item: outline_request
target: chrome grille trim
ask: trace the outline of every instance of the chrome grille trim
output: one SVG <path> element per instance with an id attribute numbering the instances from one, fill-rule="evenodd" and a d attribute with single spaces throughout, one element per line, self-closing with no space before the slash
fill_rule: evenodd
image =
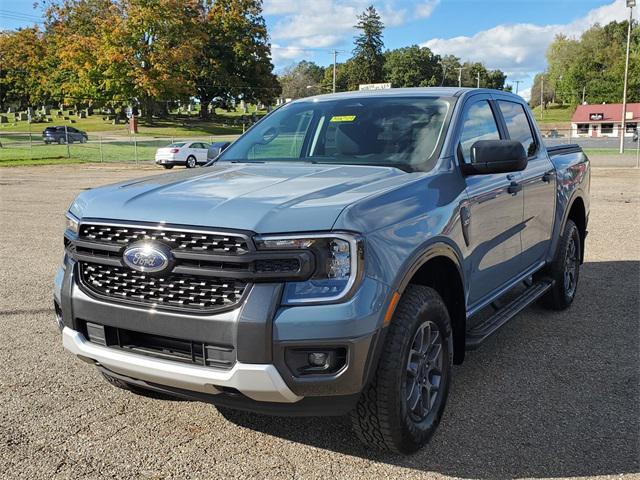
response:
<path id="1" fill-rule="evenodd" d="M 135 242 L 145 240 L 157 241 L 179 251 L 185 251 L 231 255 L 241 255 L 252 251 L 250 237 L 229 232 L 225 233 L 202 230 L 189 230 L 162 225 L 158 226 L 117 224 L 109 224 L 87 221 L 80 224 L 78 238 L 82 240 L 98 244 L 126 246 Z"/>
<path id="2" fill-rule="evenodd" d="M 270 282 L 297 281 L 309 279 L 315 269 L 315 259 L 312 253 L 307 251 L 257 251 L 253 242 L 253 232 L 227 231 L 160 224 L 115 222 L 86 218 L 79 221 L 79 231 L 77 235 L 67 231 L 65 235 L 66 253 L 78 263 L 75 276 L 78 284 L 85 293 L 103 300 L 129 304 L 143 308 L 164 309 L 206 314 L 231 310 L 241 305 L 254 282 Z M 126 285 L 125 295 L 113 289 L 101 290 L 102 286 L 91 283 L 96 279 L 82 273 L 82 267 L 88 265 L 101 268 L 119 269 L 132 275 L 143 274 L 128 267 L 123 260 L 123 254 L 128 246 L 146 240 L 151 243 L 157 242 L 169 246 L 173 259 L 167 271 L 147 275 L 156 279 L 175 278 L 189 278 L 214 286 L 216 281 L 223 285 L 235 285 L 237 291 L 230 295 L 225 289 L 218 298 L 212 293 L 208 301 L 198 302 L 188 297 L 174 300 L 157 300 L 157 294 L 143 278 L 138 279 L 140 290 Z M 215 235 L 225 242 L 233 242 L 232 248 L 227 248 L 223 245 L 205 248 L 197 242 L 206 241 Z M 166 241 L 167 237 L 183 234 L 176 242 Z M 191 244 L 179 243 L 186 238 Z M 101 234 L 92 234 L 100 229 Z M 178 296 L 183 294 L 177 291 Z"/>
<path id="3" fill-rule="evenodd" d="M 218 311 L 236 306 L 243 298 L 244 294 L 248 289 L 248 283 L 236 280 L 170 273 L 164 276 L 156 276 L 132 270 L 128 268 L 81 261 L 78 264 L 78 271 L 81 284 L 95 295 L 113 300 L 139 304 L 155 308 L 165 309 L 196 310 L 202 312 Z"/>

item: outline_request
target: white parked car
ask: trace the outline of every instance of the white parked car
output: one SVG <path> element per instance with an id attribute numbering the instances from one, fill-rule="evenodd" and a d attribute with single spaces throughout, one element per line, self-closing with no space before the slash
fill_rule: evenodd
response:
<path id="1" fill-rule="evenodd" d="M 159 148 L 156 153 L 155 158 L 155 163 L 163 166 L 167 169 L 171 169 L 175 165 L 184 165 L 188 168 L 194 168 L 199 164 L 203 164 L 207 163 L 207 153 L 209 148 L 209 144 L 205 142 L 193 141 L 195 142 L 177 142 L 173 143 L 167 147 Z"/>

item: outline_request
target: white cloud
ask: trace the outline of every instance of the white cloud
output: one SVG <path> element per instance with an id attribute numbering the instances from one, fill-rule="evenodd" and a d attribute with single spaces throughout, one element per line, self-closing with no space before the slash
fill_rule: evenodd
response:
<path id="1" fill-rule="evenodd" d="M 355 34 L 354 26 L 357 22 L 357 18 L 372 2 L 378 11 L 385 26 L 396 27 L 416 19 L 429 17 L 441 0 L 422 0 L 418 2 L 402 0 L 324 0 L 303 1 L 282 0 L 264 0 L 264 14 L 278 16 L 270 36 L 279 44 L 296 47 L 292 50 L 279 53 L 274 49 L 273 58 L 276 65 L 282 60 L 292 60 L 296 58 L 308 58 L 310 50 L 334 47 Z M 295 55 L 296 48 L 299 54 Z"/>
<path id="2" fill-rule="evenodd" d="M 417 18 L 427 18 L 431 16 L 433 12 L 440 2 L 440 0 L 426 0 L 415 7 L 415 13 Z"/>
<path id="3" fill-rule="evenodd" d="M 518 95 L 522 97 L 524 100 L 529 101 L 531 97 L 531 93 L 532 89 L 530 88 L 525 88 L 527 89 L 523 89 L 518 92 Z"/>
<path id="4" fill-rule="evenodd" d="M 438 54 L 453 54 L 465 60 L 481 61 L 491 68 L 499 68 L 514 78 L 543 70 L 546 66 L 545 51 L 558 33 L 573 37 L 577 37 L 595 23 L 604 24 L 614 20 L 623 20 L 628 14 L 625 0 L 616 0 L 609 4 L 589 11 L 585 16 L 567 24 L 546 25 L 542 26 L 528 23 L 501 25 L 477 33 L 471 36 L 460 36 L 447 39 L 438 38 L 422 43 Z"/>

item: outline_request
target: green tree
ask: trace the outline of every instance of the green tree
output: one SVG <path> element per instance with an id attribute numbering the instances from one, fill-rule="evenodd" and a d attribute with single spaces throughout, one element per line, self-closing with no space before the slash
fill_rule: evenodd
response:
<path id="1" fill-rule="evenodd" d="M 58 102 L 67 104 L 97 106 L 113 103 L 120 92 L 112 88 L 115 82 L 110 82 L 106 75 L 107 65 L 100 61 L 102 31 L 109 28 L 116 13 L 111 0 L 67 0 L 61 3 L 51 3 L 45 13 L 45 20 L 47 53 L 44 59 L 46 74 L 45 84 L 50 96 Z M 125 102 L 129 98 L 121 97 L 119 102 Z"/>
<path id="2" fill-rule="evenodd" d="M 419 87 L 434 86 L 439 84 L 441 74 L 440 57 L 432 52 L 429 48 L 413 45 L 413 46 L 396 49 L 385 52 L 384 57 L 384 77 L 386 81 L 391 83 L 393 87 Z"/>
<path id="3" fill-rule="evenodd" d="M 459 82 L 458 81 L 459 69 L 462 65 L 459 58 L 453 55 L 443 55 L 440 60 L 440 65 L 441 73 L 439 77 L 439 85 L 444 86 L 458 86 Z"/>
<path id="4" fill-rule="evenodd" d="M 288 68 L 279 76 L 278 80 L 282 88 L 282 95 L 286 98 L 299 98 L 322 93 L 327 91 L 327 86 L 322 84 L 325 76 L 325 69 L 312 62 L 304 60 Z"/>
<path id="5" fill-rule="evenodd" d="M 162 111 L 163 105 L 156 105 L 180 97 L 185 98 L 194 93 L 195 59 L 204 46 L 204 35 L 200 28 L 200 3 L 196 0 L 121 0 L 112 4 L 111 9 L 114 13 L 109 19 L 109 24 L 103 24 L 100 33 L 97 61 L 103 71 L 105 87 L 141 104 L 147 121 L 151 121 L 156 110 Z"/>
<path id="6" fill-rule="evenodd" d="M 203 3 L 200 27 L 205 36 L 204 46 L 196 57 L 196 94 L 202 106 L 200 114 L 204 119 L 208 114 L 207 106 L 215 100 L 218 105 L 228 107 L 240 99 L 250 102 L 270 103 L 280 92 L 280 87 L 274 74 L 268 35 L 260 0 L 207 0 Z"/>
<path id="7" fill-rule="evenodd" d="M 21 109 L 44 102 L 47 98 L 46 85 L 42 82 L 46 76 L 43 70 L 43 60 L 45 53 L 45 44 L 42 32 L 36 26 L 15 31 L 0 31 L 0 104 L 4 110 L 9 103 L 15 103 Z"/>
<path id="8" fill-rule="evenodd" d="M 351 75 L 350 71 L 354 61 L 350 59 L 345 62 L 336 64 L 336 92 L 348 91 Z M 322 85 L 325 91 L 331 91 L 333 87 L 333 64 L 324 69 L 324 75 Z"/>
<path id="9" fill-rule="evenodd" d="M 483 81 L 481 78 L 481 87 L 501 90 L 505 89 L 505 82 L 507 77 L 505 73 L 499 69 L 486 71 L 486 77 Z"/>
<path id="10" fill-rule="evenodd" d="M 590 103 L 621 103 L 626 49 L 628 21 L 612 22 L 604 26 L 595 25 L 583 33 L 579 40 L 570 40 L 563 36 L 558 36 L 550 46 L 547 52 L 548 69 L 545 73 L 545 90 L 555 91 L 555 100 L 575 104 L 581 102 L 583 91 L 585 95 L 585 100 Z M 633 102 L 640 101 L 640 29 L 635 21 L 632 30 L 628 94 L 628 101 Z"/>
<path id="11" fill-rule="evenodd" d="M 529 102 L 530 105 L 533 109 L 541 104 L 541 92 L 543 95 L 543 100 L 545 105 L 552 101 L 556 96 L 554 84 L 550 80 L 550 74 L 537 74 L 534 78 L 534 80 L 531 91 L 531 98 Z M 544 92 L 542 92 L 542 80 L 544 77 Z"/>
<path id="12" fill-rule="evenodd" d="M 354 26 L 361 32 L 355 37 L 353 55 L 352 60 L 353 64 L 350 70 L 350 88 L 357 89 L 357 85 L 363 83 L 374 83 L 384 81 L 384 75 L 383 34 L 384 26 L 379 14 L 371 4 L 362 14 L 358 16 L 358 23 Z"/>

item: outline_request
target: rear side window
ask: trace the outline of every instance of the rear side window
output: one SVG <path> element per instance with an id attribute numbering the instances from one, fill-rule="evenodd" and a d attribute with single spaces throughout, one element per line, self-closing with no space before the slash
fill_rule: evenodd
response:
<path id="1" fill-rule="evenodd" d="M 522 144 L 529 157 L 536 153 L 537 147 L 524 107 L 520 104 L 507 101 L 498 101 L 499 107 L 504 119 L 510 139 L 518 141 Z"/>
<path id="2" fill-rule="evenodd" d="M 467 111 L 464 120 L 460 143 L 461 147 L 461 152 L 466 163 L 471 163 L 470 155 L 471 147 L 476 141 L 483 140 L 495 140 L 500 139 L 500 136 L 496 121 L 488 101 L 484 100 L 473 104 Z"/>

